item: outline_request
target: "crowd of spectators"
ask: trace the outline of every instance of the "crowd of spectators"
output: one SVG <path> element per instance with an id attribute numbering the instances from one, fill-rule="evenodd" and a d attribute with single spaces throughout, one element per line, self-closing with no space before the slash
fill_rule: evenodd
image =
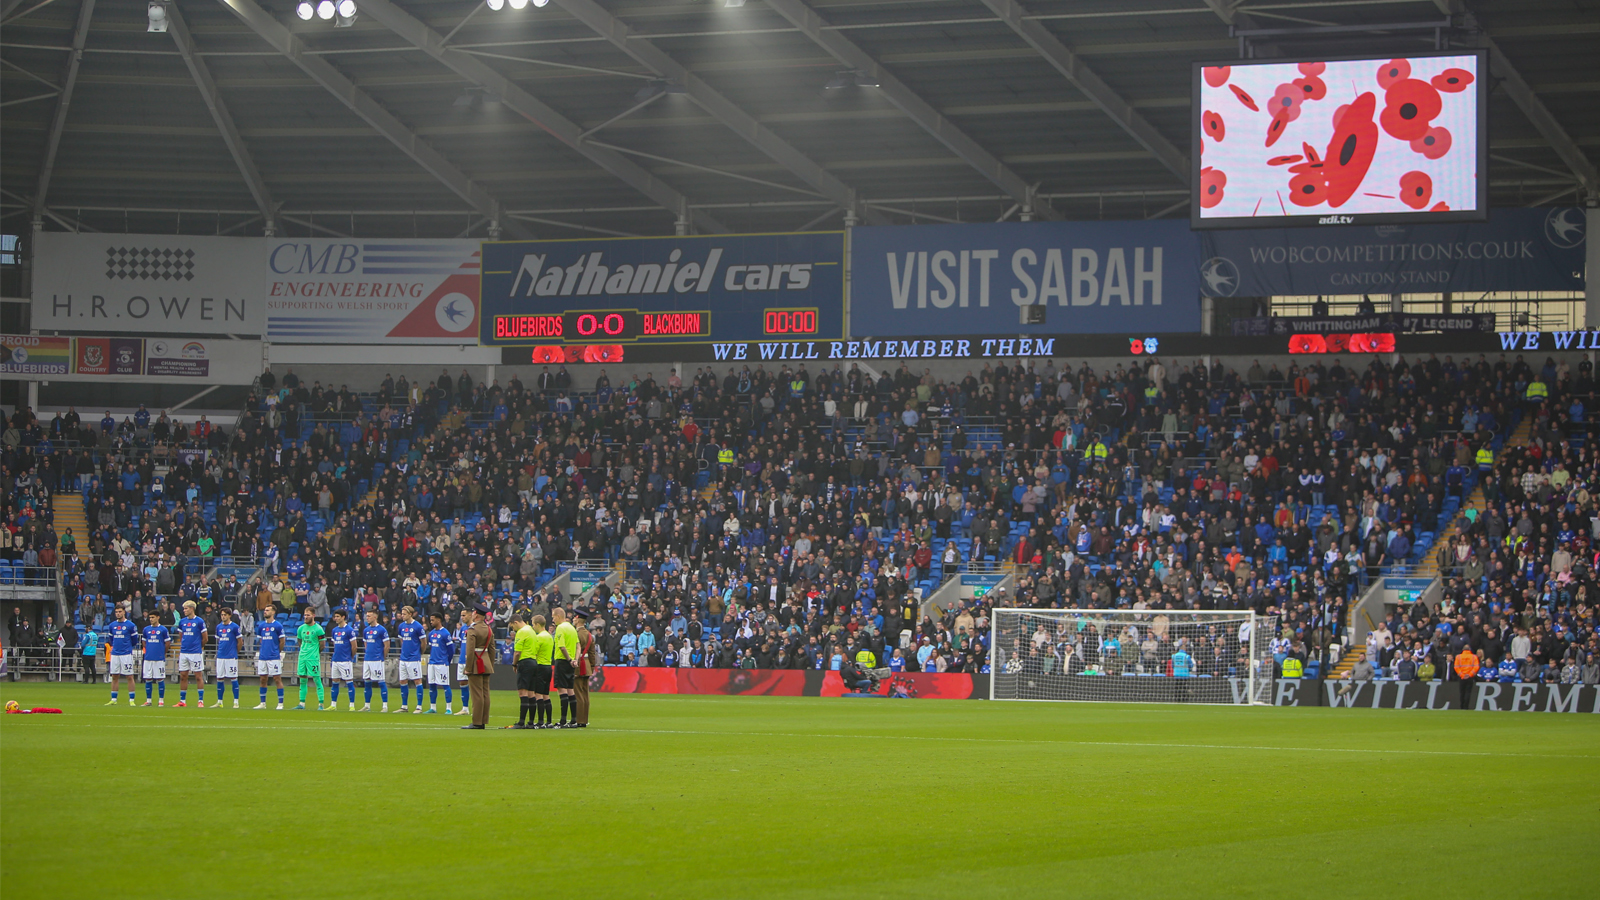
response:
<path id="1" fill-rule="evenodd" d="M 579 389 L 563 366 L 502 384 L 444 372 L 432 380 L 387 379 L 373 395 L 266 372 L 232 430 L 148 413 L 85 425 L 73 411 L 44 424 L 19 410 L 5 433 L 7 526 L 23 552 L 58 548 L 79 625 L 103 623 L 107 601 L 166 615 L 192 597 L 211 618 L 224 602 L 244 608 L 375 609 L 386 622 L 405 604 L 455 620 L 465 605 L 485 598 L 501 621 L 551 604 L 548 582 L 572 563 L 620 566 L 623 584 L 598 588 L 592 625 L 610 665 L 837 668 L 852 660 L 875 667 L 973 672 L 986 670 L 989 604 L 1147 609 L 1247 609 L 1280 617 L 1282 656 L 1317 659 L 1321 648 L 1346 640 L 1348 605 L 1370 577 L 1438 555 L 1449 563 L 1444 603 L 1405 611 L 1382 630 L 1371 664 L 1400 676 L 1421 650 L 1435 668 L 1468 646 L 1495 667 L 1508 654 L 1543 678 L 1594 653 L 1594 448 L 1581 441 L 1593 375 L 1588 363 L 1436 359 L 1311 359 L 1288 366 L 1166 365 L 1153 357 L 1098 369 L 1041 359 L 984 365 L 948 381 L 903 363 L 874 377 L 859 367 L 776 364 L 597 380 Z M 985 564 L 1016 566 L 1014 591 L 925 616 L 919 596 L 956 571 Z M 48 487 L 82 490 L 88 535 L 53 534 Z M 1490 507 L 1447 547 L 1430 544 L 1480 483 Z M 1531 415 L 1531 445 L 1503 450 L 1504 437 Z"/>

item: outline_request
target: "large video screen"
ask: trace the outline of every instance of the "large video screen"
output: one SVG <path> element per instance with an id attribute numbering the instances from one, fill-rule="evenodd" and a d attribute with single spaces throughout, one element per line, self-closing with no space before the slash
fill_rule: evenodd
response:
<path id="1" fill-rule="evenodd" d="M 1193 194 L 1191 221 L 1195 228 L 1368 224 L 1413 221 L 1480 221 L 1487 218 L 1486 55 L 1478 51 L 1401 57 L 1196 64 L 1194 69 Z"/>

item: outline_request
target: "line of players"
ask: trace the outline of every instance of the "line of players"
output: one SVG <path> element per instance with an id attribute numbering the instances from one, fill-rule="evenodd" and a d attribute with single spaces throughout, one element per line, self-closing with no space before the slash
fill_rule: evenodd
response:
<path id="1" fill-rule="evenodd" d="M 331 711 L 337 707 L 341 683 L 348 689 L 350 711 L 357 711 L 354 667 L 358 650 L 362 658 L 363 712 L 370 711 L 374 685 L 380 691 L 381 711 L 388 712 L 388 685 L 383 667 L 392 643 L 387 628 L 377 623 L 376 612 L 367 612 L 365 626 L 357 630 L 345 609 L 334 610 L 332 628 L 325 632 L 308 609 L 298 629 L 297 673 L 300 677 L 299 704 L 294 709 L 305 709 L 308 686 L 315 684 L 318 710 Z M 442 686 L 445 694 L 444 714 L 452 714 L 453 686 L 450 669 L 470 625 L 463 623 L 458 634 L 451 634 L 438 614 L 430 617 L 432 628 L 425 628 L 409 606 L 401 610 L 401 624 L 396 628 L 399 647 L 398 673 L 401 686 L 401 713 L 407 712 L 413 687 L 417 693 L 414 714 L 437 713 L 437 693 Z M 164 706 L 167 661 L 174 637 L 153 612 L 141 631 L 119 605 L 106 632 L 107 670 L 111 677 L 111 706 L 119 703 L 118 681 L 126 679 L 129 705 L 136 705 L 134 651 L 143 647 L 144 706 Z M 178 625 L 178 707 L 187 707 L 188 682 L 192 673 L 197 689 L 197 707 L 205 706 L 204 650 L 210 633 L 205 620 L 195 615 L 194 601 L 186 601 Z M 284 709 L 283 665 L 285 625 L 268 606 L 256 626 L 256 671 L 260 684 L 260 701 L 254 709 L 267 709 L 269 682 L 276 684 L 278 710 Z M 240 708 L 239 664 L 240 626 L 233 620 L 232 609 L 224 607 L 214 637 L 217 700 L 212 708 L 223 707 L 226 683 L 232 683 L 233 708 Z M 331 647 L 332 702 L 326 704 L 320 664 L 324 637 Z M 457 662 L 456 673 L 463 705 L 457 715 L 470 715 L 465 666 Z M 423 645 L 427 647 L 428 708 L 423 710 Z"/>

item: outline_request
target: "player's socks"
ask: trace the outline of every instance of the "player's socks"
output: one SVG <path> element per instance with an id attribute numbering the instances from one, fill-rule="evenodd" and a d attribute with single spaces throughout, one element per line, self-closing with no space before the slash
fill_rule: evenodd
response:
<path id="1" fill-rule="evenodd" d="M 320 709 L 325 704 L 325 694 L 323 682 L 321 681 L 320 677 L 314 679 L 318 698 L 318 705 Z"/>
<path id="2" fill-rule="evenodd" d="M 157 682 L 158 697 L 164 704 L 165 680 Z"/>
<path id="3" fill-rule="evenodd" d="M 153 698 L 153 689 L 154 687 L 153 682 L 147 681 L 144 683 L 145 689 L 146 699 L 149 700 Z"/>
<path id="4" fill-rule="evenodd" d="M 403 712 L 409 704 L 410 688 L 408 684 L 402 683 L 401 690 L 401 703 L 400 708 Z"/>
<path id="5" fill-rule="evenodd" d="M 570 695 L 561 694 L 561 703 L 560 724 L 567 724 L 571 699 Z"/>
<path id="6" fill-rule="evenodd" d="M 264 684 L 260 689 L 260 705 L 265 706 L 267 699 L 267 689 Z"/>
<path id="7" fill-rule="evenodd" d="M 519 711 L 519 717 L 517 723 L 517 727 L 523 727 L 527 724 L 527 720 L 529 711 L 529 698 L 524 696 L 519 698 L 520 702 Z"/>
<path id="8" fill-rule="evenodd" d="M 298 700 L 300 708 L 303 708 L 305 703 L 309 686 L 306 678 L 301 678 L 299 686 L 299 695 Z"/>
<path id="9" fill-rule="evenodd" d="M 284 701 L 284 697 L 285 693 L 284 688 L 280 687 L 277 690 L 277 697 L 279 708 L 281 708 Z"/>
<path id="10" fill-rule="evenodd" d="M 204 696 L 205 692 L 203 687 L 197 689 L 197 693 L 198 707 L 203 708 L 204 706 Z M 219 697 L 220 695 L 220 689 L 219 691 Z"/>
<path id="11" fill-rule="evenodd" d="M 389 699 L 387 686 L 387 682 L 380 682 L 379 687 L 382 702 L 386 707 Z"/>
<path id="12" fill-rule="evenodd" d="M 118 700 L 118 691 L 112 689 L 111 694 L 111 702 L 115 704 Z"/>
<path id="13" fill-rule="evenodd" d="M 373 687 L 370 681 L 366 681 L 364 684 L 364 703 L 369 706 L 372 698 Z"/>
<path id="14" fill-rule="evenodd" d="M 237 706 L 240 694 L 240 688 L 238 680 L 234 679 L 232 682 L 232 693 L 235 704 Z"/>
<path id="15" fill-rule="evenodd" d="M 179 702 L 186 705 L 187 693 L 187 689 L 181 689 L 179 696 Z"/>

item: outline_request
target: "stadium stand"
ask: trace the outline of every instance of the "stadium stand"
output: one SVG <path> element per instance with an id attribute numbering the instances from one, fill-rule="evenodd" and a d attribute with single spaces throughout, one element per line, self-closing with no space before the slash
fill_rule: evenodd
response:
<path id="1" fill-rule="evenodd" d="M 171 620 L 187 598 L 214 622 L 223 603 L 240 607 L 247 634 L 262 607 L 376 610 L 387 625 L 406 604 L 457 619 L 464 603 L 487 597 L 502 624 L 514 608 L 544 613 L 578 571 L 601 579 L 588 594 L 609 665 L 986 671 L 991 605 L 1135 609 L 1248 609 L 1281 617 L 1274 657 L 1300 671 L 1446 678 L 1458 653 L 1475 653 L 1494 678 L 1553 682 L 1580 678 L 1595 662 L 1595 451 L 1585 432 L 1594 386 L 1591 366 L 1514 358 L 1290 365 L 1119 364 L 1108 370 L 1015 363 L 944 382 L 903 365 L 874 379 L 855 367 L 701 370 L 685 380 L 599 379 L 580 388 L 563 367 L 488 386 L 444 371 L 434 380 L 387 379 L 372 393 L 264 374 L 232 430 L 149 413 L 86 422 L 73 410 L 41 422 L 23 408 L 5 429 L 7 546 L 0 579 L 61 579 L 75 631 L 103 626 L 114 603 Z M 1354 634 L 1356 601 L 1376 578 L 1441 574 L 1440 599 L 1393 608 Z M 952 580 L 974 572 L 999 576 L 997 591 L 943 606 L 926 602 Z M 1119 665 L 1157 672 L 1173 651 L 1147 634 L 1144 645 L 1118 644 Z M 1097 661 L 1109 634 L 1090 648 L 1046 640 L 1041 667 Z M 1221 642 L 1190 650 L 1203 674 L 1226 674 L 1233 661 Z M 22 638 L 47 647 L 54 633 Z"/>

